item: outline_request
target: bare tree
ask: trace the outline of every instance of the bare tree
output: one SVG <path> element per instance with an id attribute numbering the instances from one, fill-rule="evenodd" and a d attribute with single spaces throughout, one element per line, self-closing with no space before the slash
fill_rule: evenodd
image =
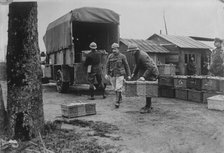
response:
<path id="1" fill-rule="evenodd" d="M 37 136 L 38 132 L 42 131 L 44 123 L 43 107 L 42 92 L 41 79 L 42 73 L 41 75 L 40 59 L 38 42 L 37 19 L 37 2 L 14 2 L 9 5 L 8 43 L 7 54 L 7 84 L 8 88 L 7 105 L 9 124 L 9 132 L 11 136 L 17 139 L 28 139 L 32 137 Z"/>

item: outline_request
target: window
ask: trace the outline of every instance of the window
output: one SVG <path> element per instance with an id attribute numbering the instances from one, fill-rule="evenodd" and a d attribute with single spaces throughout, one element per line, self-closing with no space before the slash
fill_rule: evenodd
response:
<path id="1" fill-rule="evenodd" d="M 193 56 L 194 60 L 195 61 L 196 61 L 196 57 L 195 54 L 185 54 L 185 63 L 187 64 Z"/>

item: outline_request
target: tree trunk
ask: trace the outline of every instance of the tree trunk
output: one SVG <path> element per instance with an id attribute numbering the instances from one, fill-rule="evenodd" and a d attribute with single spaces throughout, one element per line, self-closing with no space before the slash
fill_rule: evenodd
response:
<path id="1" fill-rule="evenodd" d="M 0 135 L 5 134 L 6 130 L 5 132 L 6 126 L 6 114 L 3 98 L 3 94 L 1 84 L 0 82 Z"/>
<path id="2" fill-rule="evenodd" d="M 8 37 L 7 60 L 7 81 L 8 88 L 7 107 L 9 119 L 9 131 L 10 135 L 16 139 L 26 140 L 31 138 L 37 136 L 38 132 L 42 131 L 44 123 L 43 106 L 42 94 L 41 77 L 42 75 L 40 63 L 40 55 L 38 43 L 37 18 L 37 2 L 14 2 L 9 5 L 9 20 Z"/>

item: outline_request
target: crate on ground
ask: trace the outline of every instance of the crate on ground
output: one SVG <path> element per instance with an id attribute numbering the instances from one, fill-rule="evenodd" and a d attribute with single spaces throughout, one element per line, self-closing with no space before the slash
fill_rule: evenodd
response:
<path id="1" fill-rule="evenodd" d="M 188 100 L 191 101 L 201 103 L 203 102 L 203 92 L 202 91 L 194 90 L 188 90 Z"/>
<path id="2" fill-rule="evenodd" d="M 157 65 L 159 72 L 159 74 L 166 75 L 175 75 L 176 71 L 176 66 L 173 64 L 159 64 Z"/>
<path id="3" fill-rule="evenodd" d="M 72 103 L 68 104 L 62 104 L 61 106 L 62 116 L 64 117 L 71 118 L 83 116 L 96 114 L 96 112 L 95 103 Z"/>
<path id="4" fill-rule="evenodd" d="M 203 92 L 203 103 L 207 103 L 207 98 L 218 95 L 222 95 L 223 93 L 222 92 L 212 91 L 207 91 Z"/>
<path id="5" fill-rule="evenodd" d="M 180 88 L 176 88 L 175 91 L 175 97 L 178 99 L 187 100 L 188 98 L 188 90 L 186 89 Z"/>
<path id="6" fill-rule="evenodd" d="M 217 95 L 215 96 L 210 97 L 207 99 L 208 103 L 208 109 L 220 110 L 223 111 L 224 109 L 224 95 Z"/>
<path id="7" fill-rule="evenodd" d="M 202 78 L 202 90 L 217 91 L 219 90 L 219 86 L 217 85 L 219 85 L 219 81 L 218 77 L 213 77 L 210 76 Z"/>
<path id="8" fill-rule="evenodd" d="M 125 84 L 125 95 L 128 97 L 143 96 L 154 97 L 158 97 L 158 82 L 156 81 L 126 81 Z"/>
<path id="9" fill-rule="evenodd" d="M 175 89 L 173 87 L 169 86 L 159 86 L 158 91 L 159 96 L 162 97 L 171 98 L 175 98 Z"/>
<path id="10" fill-rule="evenodd" d="M 202 90 L 202 81 L 203 77 L 201 76 L 188 76 L 187 79 L 187 88 L 189 89 Z"/>
<path id="11" fill-rule="evenodd" d="M 175 75 L 174 77 L 173 75 L 174 81 L 174 88 L 187 88 L 187 76 L 179 75 Z"/>
<path id="12" fill-rule="evenodd" d="M 160 86 L 168 86 L 173 87 L 174 85 L 174 80 L 173 76 L 169 75 L 160 75 L 158 81 L 159 79 L 158 84 Z"/>

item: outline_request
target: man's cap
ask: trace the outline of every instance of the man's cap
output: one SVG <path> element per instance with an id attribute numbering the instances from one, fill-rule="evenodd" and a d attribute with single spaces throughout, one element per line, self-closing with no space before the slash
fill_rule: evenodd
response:
<path id="1" fill-rule="evenodd" d="M 95 42 L 91 42 L 89 46 L 91 49 L 96 49 L 97 48 L 97 44 Z"/>
<path id="2" fill-rule="evenodd" d="M 112 49 L 117 48 L 119 48 L 119 44 L 115 43 L 114 42 L 111 46 Z"/>
<path id="3" fill-rule="evenodd" d="M 222 44 L 223 40 L 219 38 L 215 38 L 214 41 L 215 42 L 221 42 Z"/>
<path id="4" fill-rule="evenodd" d="M 132 43 L 128 45 L 128 49 L 127 50 L 128 52 L 132 51 L 139 50 L 138 46 L 136 45 L 138 44 Z"/>

